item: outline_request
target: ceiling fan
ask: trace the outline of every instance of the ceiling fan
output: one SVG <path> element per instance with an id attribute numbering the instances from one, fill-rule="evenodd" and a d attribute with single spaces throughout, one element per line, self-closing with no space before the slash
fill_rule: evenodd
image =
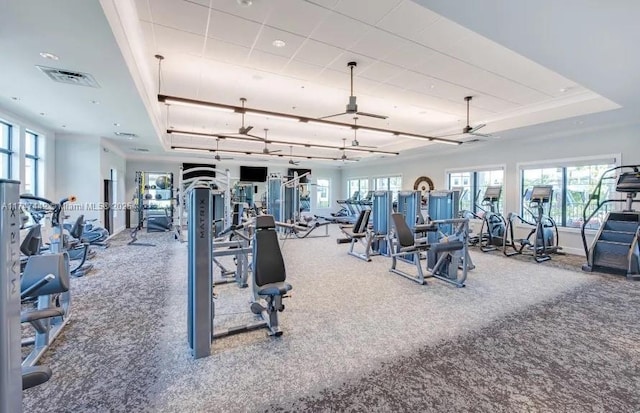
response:
<path id="1" fill-rule="evenodd" d="M 350 88 L 351 92 L 349 97 L 349 101 L 344 112 L 322 117 L 318 119 L 325 119 L 337 116 L 348 114 L 356 114 L 362 116 L 366 116 L 375 118 L 380 119 L 387 119 L 388 116 L 358 111 L 356 100 L 353 90 L 353 69 L 357 66 L 357 62 L 353 61 L 346 64 L 350 69 L 350 79 L 351 77 Z"/>
<path id="2" fill-rule="evenodd" d="M 215 149 L 216 155 L 215 153 L 214 159 L 217 161 L 228 160 L 232 160 L 235 158 L 227 157 L 221 157 L 219 153 L 219 138 L 216 138 L 216 151 Z"/>
<path id="3" fill-rule="evenodd" d="M 266 155 L 273 153 L 281 152 L 281 150 L 270 150 L 267 146 L 267 145 L 269 142 L 267 138 L 268 129 L 266 128 L 264 129 L 265 135 L 265 136 L 263 140 L 264 142 L 264 147 L 262 151 L 263 154 L 268 154 Z"/>
<path id="4" fill-rule="evenodd" d="M 296 166 L 300 164 L 300 161 L 294 161 L 293 158 L 292 150 L 292 146 L 288 146 L 290 147 L 290 158 L 288 162 L 291 166 L 292 165 Z"/>
<path id="5" fill-rule="evenodd" d="M 343 161 L 343 163 L 346 161 L 359 161 L 359 159 L 346 157 L 348 156 L 346 154 L 345 152 L 346 148 L 346 138 L 343 138 L 343 145 L 340 149 L 342 153 L 339 159 Z"/>
<path id="6" fill-rule="evenodd" d="M 485 134 L 476 132 L 487 125 L 483 123 L 476 125 L 472 127 L 470 124 L 470 102 L 473 97 L 471 96 L 467 96 L 463 99 L 466 101 L 466 126 L 463 128 L 462 133 L 463 136 L 469 136 L 480 137 L 491 138 L 496 137 L 490 134 Z M 462 134 L 459 133 L 450 134 L 439 136 L 440 137 L 457 136 Z"/>
<path id="7" fill-rule="evenodd" d="M 254 127 L 250 125 L 245 125 L 245 113 L 244 109 L 247 99 L 242 97 L 240 99 L 243 110 L 241 112 L 241 125 L 238 130 L 238 133 L 224 133 L 216 135 L 220 138 L 239 136 L 246 136 L 257 139 L 257 140 L 261 140 L 262 138 L 256 135 L 253 135 L 249 133 Z"/>
<path id="8" fill-rule="evenodd" d="M 351 143 L 351 146 L 354 147 L 366 148 L 373 149 L 377 149 L 377 147 L 364 145 L 361 145 L 357 138 L 357 123 L 358 117 L 354 117 L 354 137 Z"/>

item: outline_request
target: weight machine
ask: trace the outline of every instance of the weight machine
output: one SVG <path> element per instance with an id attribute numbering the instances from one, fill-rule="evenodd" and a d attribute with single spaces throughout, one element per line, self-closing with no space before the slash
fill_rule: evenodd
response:
<path id="1" fill-rule="evenodd" d="M 257 315 L 260 319 L 251 323 L 219 331 L 214 331 L 214 321 L 215 315 L 213 271 L 212 230 L 212 212 L 211 197 L 208 188 L 194 188 L 189 192 L 188 235 L 188 339 L 194 359 L 211 355 L 212 341 L 222 337 L 267 327 L 271 336 L 282 336 L 282 331 L 279 326 L 278 313 L 284 310 L 283 300 L 291 289 L 291 285 L 286 282 L 286 272 L 275 229 L 275 221 L 272 216 L 264 215 L 256 217 L 252 240 L 252 272 L 253 298 L 250 307 L 251 312 Z"/>

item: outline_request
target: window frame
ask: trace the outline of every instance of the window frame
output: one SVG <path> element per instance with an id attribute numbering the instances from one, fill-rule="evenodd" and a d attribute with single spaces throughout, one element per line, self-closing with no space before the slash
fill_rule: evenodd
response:
<path id="1" fill-rule="evenodd" d="M 13 171 L 13 157 L 14 153 L 13 144 L 13 128 L 14 128 L 12 124 L 2 120 L 0 120 L 0 127 L 7 127 L 7 147 L 0 146 L 0 156 L 6 156 L 7 160 L 7 179 L 12 179 Z"/>
<path id="2" fill-rule="evenodd" d="M 371 178 L 367 177 L 350 177 L 352 178 L 347 178 L 346 183 L 346 190 L 347 192 L 346 197 L 349 198 L 353 195 L 353 193 L 349 193 L 350 189 L 350 182 L 353 181 L 358 181 L 358 190 L 361 198 L 367 194 L 363 194 L 361 183 L 363 181 L 367 181 L 367 192 L 371 186 Z"/>
<path id="3" fill-rule="evenodd" d="M 316 178 L 316 196 L 315 205 L 316 209 L 326 209 L 331 208 L 331 178 Z M 318 194 L 320 187 L 325 187 L 327 191 L 327 197 L 326 206 L 320 206 L 320 198 Z M 319 185 L 320 181 L 326 181 L 328 186 Z"/>
<path id="4" fill-rule="evenodd" d="M 451 182 L 450 178 L 451 174 L 457 174 L 470 173 L 470 194 L 471 212 L 476 213 L 480 212 L 478 205 L 482 198 L 482 194 L 478 195 L 478 174 L 482 172 L 489 172 L 501 170 L 503 174 L 501 196 L 497 212 L 502 213 L 504 212 L 506 204 L 507 184 L 507 168 L 506 164 L 496 164 L 492 165 L 485 165 L 459 168 L 445 169 L 445 178 L 444 180 L 448 189 L 451 190 Z"/>
<path id="5" fill-rule="evenodd" d="M 31 130 L 26 129 L 25 134 L 25 147 L 26 149 L 26 140 L 32 137 L 33 139 L 33 153 L 31 154 L 27 153 L 25 149 L 25 168 L 26 166 L 26 159 L 31 159 L 33 162 L 33 169 L 31 173 L 33 181 L 33 195 L 40 196 L 39 174 L 40 172 L 40 162 L 42 158 L 40 155 L 40 146 L 41 135 Z"/>
<path id="6" fill-rule="evenodd" d="M 519 197 L 519 210 L 521 214 L 526 206 L 522 196 L 526 188 L 524 186 L 524 170 L 530 170 L 552 168 L 556 168 L 561 169 L 562 173 L 561 179 L 562 189 L 559 198 L 561 215 L 559 220 L 556 224 L 559 230 L 570 232 L 579 232 L 580 228 L 566 225 L 567 221 L 567 194 L 568 178 L 567 169 L 573 167 L 603 165 L 608 165 L 619 166 L 623 164 L 621 160 L 622 154 L 618 153 L 616 154 L 606 154 L 594 156 L 589 156 L 540 161 L 524 162 L 516 164 L 518 175 Z M 586 231 L 598 232 L 598 228 L 586 228 Z M 526 226 L 526 224 L 518 223 L 517 226 Z"/>

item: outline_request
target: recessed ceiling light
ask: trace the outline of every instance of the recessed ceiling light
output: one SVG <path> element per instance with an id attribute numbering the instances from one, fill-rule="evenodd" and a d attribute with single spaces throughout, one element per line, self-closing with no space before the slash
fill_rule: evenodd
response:
<path id="1" fill-rule="evenodd" d="M 277 39 L 272 42 L 272 45 L 277 48 L 282 48 L 286 46 L 286 42 L 282 40 L 278 39 Z"/>
<path id="2" fill-rule="evenodd" d="M 91 103 L 96 105 L 100 104 L 100 102 L 96 100 L 91 100 Z"/>
<path id="3" fill-rule="evenodd" d="M 121 124 L 117 122 L 116 122 L 112 124 L 116 127 L 122 126 L 121 125 Z"/>
<path id="4" fill-rule="evenodd" d="M 47 52 L 40 52 L 40 56 L 44 58 L 56 61 L 60 59 L 59 58 L 57 55 Z"/>
<path id="5" fill-rule="evenodd" d="M 434 89 L 435 87 L 434 83 L 433 85 L 432 83 L 429 87 L 431 88 L 429 89 Z"/>
<path id="6" fill-rule="evenodd" d="M 564 93 L 571 89 L 570 87 L 566 87 L 559 89 L 560 92 Z"/>
<path id="7" fill-rule="evenodd" d="M 253 3 L 253 1 L 251 0 L 237 0 L 237 2 L 240 6 L 245 7 L 250 7 Z"/>

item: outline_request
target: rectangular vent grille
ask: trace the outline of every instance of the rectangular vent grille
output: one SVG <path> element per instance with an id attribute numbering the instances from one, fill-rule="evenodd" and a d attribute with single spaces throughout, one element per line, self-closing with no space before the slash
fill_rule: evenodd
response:
<path id="1" fill-rule="evenodd" d="M 149 152 L 149 149 L 143 148 L 131 148 L 132 151 L 143 152 Z"/>
<path id="2" fill-rule="evenodd" d="M 36 67 L 51 79 L 56 82 L 81 86 L 96 88 L 100 88 L 100 86 L 91 74 L 79 72 L 37 65 Z"/>
<path id="3" fill-rule="evenodd" d="M 114 133 L 116 136 L 125 137 L 133 138 L 138 136 L 138 135 L 134 133 L 124 132 L 114 132 Z"/>

